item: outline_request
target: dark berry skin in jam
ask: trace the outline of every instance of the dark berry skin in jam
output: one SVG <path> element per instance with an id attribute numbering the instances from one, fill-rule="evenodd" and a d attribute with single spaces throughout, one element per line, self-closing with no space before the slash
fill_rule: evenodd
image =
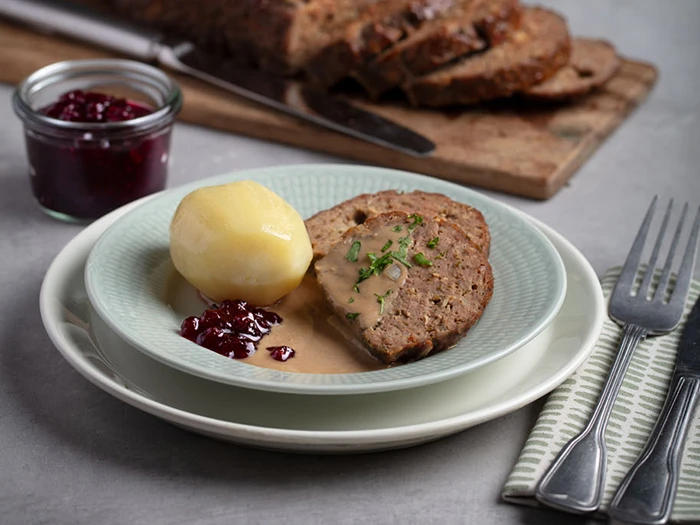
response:
<path id="1" fill-rule="evenodd" d="M 170 126 L 161 129 L 147 132 L 116 130 L 70 130 L 74 137 L 54 137 L 31 131 L 27 132 L 27 152 L 30 165 L 31 181 L 36 198 L 44 208 L 80 219 L 94 219 L 131 201 L 165 188 L 170 137 Z M 151 114 L 153 109 L 135 102 L 102 94 L 76 90 L 64 94 L 56 102 L 39 110 L 44 115 L 57 120 L 87 124 L 123 122 Z"/>
<path id="2" fill-rule="evenodd" d="M 284 362 L 291 358 L 295 356 L 295 350 L 285 345 L 281 346 L 267 347 L 267 350 L 270 351 L 270 354 L 273 359 Z"/>
<path id="3" fill-rule="evenodd" d="M 179 335 L 206 348 L 233 359 L 244 359 L 254 354 L 261 339 L 271 331 L 271 327 L 281 323 L 282 319 L 278 314 L 260 308 L 252 307 L 246 302 L 241 300 L 227 300 L 206 310 L 199 317 L 193 316 L 187 318 L 182 322 Z M 294 355 L 294 350 L 288 347 L 269 347 L 272 357 L 279 361 L 285 361 Z"/>

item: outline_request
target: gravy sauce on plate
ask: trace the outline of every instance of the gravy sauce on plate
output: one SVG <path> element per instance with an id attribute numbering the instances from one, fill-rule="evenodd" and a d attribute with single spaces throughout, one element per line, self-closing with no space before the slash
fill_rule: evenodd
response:
<path id="1" fill-rule="evenodd" d="M 306 274 L 301 285 L 284 298 L 278 304 L 265 308 L 282 316 L 283 322 L 279 325 L 273 327 L 271 333 L 262 338 L 255 354 L 241 361 L 243 363 L 288 372 L 330 374 L 338 374 L 363 372 L 387 368 L 387 366 L 374 358 L 365 350 L 342 334 L 339 321 L 335 320 L 332 312 L 326 303 L 322 291 L 313 276 Z M 167 304 L 173 311 L 179 322 L 186 317 L 192 315 L 200 315 L 207 306 L 197 291 L 174 270 L 168 282 L 165 299 Z M 283 362 L 273 359 L 266 347 L 287 345 L 295 350 L 295 356 Z M 200 346 L 201 351 L 210 351 Z"/>

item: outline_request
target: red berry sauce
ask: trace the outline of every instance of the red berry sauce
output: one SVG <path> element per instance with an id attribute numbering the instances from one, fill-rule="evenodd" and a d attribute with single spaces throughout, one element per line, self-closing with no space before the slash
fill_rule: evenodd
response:
<path id="1" fill-rule="evenodd" d="M 131 201 L 163 189 L 166 183 L 170 133 L 169 127 L 143 132 L 137 130 L 112 129 L 108 128 L 99 130 L 83 129 L 63 130 L 61 136 L 52 136 L 30 131 L 27 135 L 27 150 L 31 173 L 31 181 L 36 198 L 45 209 L 80 219 L 94 219 Z M 145 105 L 125 99 L 102 94 L 76 90 L 64 94 L 55 102 L 37 111 L 51 118 L 75 123 L 104 124 L 123 122 L 151 114 L 153 110 Z"/>
<path id="2" fill-rule="evenodd" d="M 278 314 L 260 308 L 252 307 L 245 301 L 239 300 L 227 300 L 206 310 L 199 317 L 193 316 L 187 318 L 182 322 L 179 335 L 204 347 L 227 357 L 237 359 L 244 359 L 254 354 L 261 339 L 271 331 L 271 327 L 281 323 L 282 319 Z M 278 352 L 272 351 L 272 357 L 277 360 L 285 361 L 294 355 L 294 350 L 288 347 L 269 347 L 284 349 Z"/>
<path id="3" fill-rule="evenodd" d="M 285 345 L 281 346 L 267 347 L 267 350 L 271 352 L 271 357 L 278 361 L 284 362 L 291 358 L 295 356 L 295 350 Z"/>
<path id="4" fill-rule="evenodd" d="M 147 115 L 153 112 L 147 107 L 125 99 L 103 94 L 75 90 L 64 94 L 54 103 L 40 110 L 45 115 L 59 120 L 75 122 L 91 123 L 114 122 L 122 122 Z"/>

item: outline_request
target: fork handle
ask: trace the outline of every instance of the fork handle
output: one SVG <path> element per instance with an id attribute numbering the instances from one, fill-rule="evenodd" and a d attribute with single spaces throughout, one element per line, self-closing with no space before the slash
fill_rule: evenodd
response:
<path id="1" fill-rule="evenodd" d="M 611 502 L 608 513 L 611 518 L 628 523 L 643 525 L 659 525 L 667 522 L 670 517 L 678 482 L 683 446 L 696 403 L 700 395 L 700 378 L 678 374 L 674 375 L 664 407 L 643 451 L 624 479 Z"/>
<path id="2" fill-rule="evenodd" d="M 607 457 L 607 450 L 604 439 L 604 432 L 616 398 L 635 349 L 647 333 L 646 329 L 627 323 L 623 328 L 623 334 L 616 357 L 600 397 L 589 422 L 582 432 L 570 440 L 560 452 L 539 483 L 535 492 L 536 499 L 547 506 L 578 513 L 587 513 L 597 510 L 600 505 L 604 483 Z"/>

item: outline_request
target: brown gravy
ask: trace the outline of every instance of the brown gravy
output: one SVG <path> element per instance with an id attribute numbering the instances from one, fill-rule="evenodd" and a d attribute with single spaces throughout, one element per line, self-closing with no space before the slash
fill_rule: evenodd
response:
<path id="1" fill-rule="evenodd" d="M 397 250 L 402 237 L 408 240 L 406 229 L 397 231 L 388 226 L 369 235 L 345 239 L 341 249 L 333 249 L 315 265 L 317 274 L 336 306 L 351 323 L 358 323 L 362 329 L 375 326 L 384 312 L 389 310 L 397 291 L 407 279 L 407 270 L 405 266 L 390 258 L 384 270 L 358 283 L 353 290 L 352 283 L 358 280 L 358 272 L 361 267 L 367 267 L 369 259 L 367 254 L 372 254 L 379 259 L 383 256 L 390 257 L 389 253 L 393 250 Z M 346 256 L 355 242 L 359 248 L 355 255 L 355 261 L 348 261 Z"/>
<path id="2" fill-rule="evenodd" d="M 382 369 L 388 367 L 374 358 L 364 349 L 356 345 L 346 338 L 335 325 L 332 312 L 326 303 L 323 293 L 314 277 L 307 275 L 300 286 L 293 291 L 277 305 L 267 308 L 281 315 L 283 323 L 272 328 L 271 333 L 262 339 L 257 352 L 244 361 L 249 364 L 291 372 L 316 373 L 351 373 Z M 280 362 L 271 358 L 266 346 L 288 345 L 296 351 L 295 356 L 285 362 Z"/>
<path id="3" fill-rule="evenodd" d="M 324 298 L 323 293 L 313 276 L 307 275 L 300 286 L 293 291 L 278 304 L 267 308 L 279 314 L 283 320 L 282 324 L 274 327 L 271 332 L 261 340 L 257 352 L 252 356 L 240 362 L 247 364 L 289 372 L 329 374 L 336 374 L 362 372 L 383 369 L 388 367 L 374 358 L 364 349 L 347 339 L 338 328 L 338 324 Z M 174 270 L 168 284 L 166 302 L 180 320 L 190 315 L 200 315 L 206 306 L 196 290 Z M 285 345 L 295 349 L 295 356 L 284 362 L 277 361 L 271 357 L 267 347 Z"/>

